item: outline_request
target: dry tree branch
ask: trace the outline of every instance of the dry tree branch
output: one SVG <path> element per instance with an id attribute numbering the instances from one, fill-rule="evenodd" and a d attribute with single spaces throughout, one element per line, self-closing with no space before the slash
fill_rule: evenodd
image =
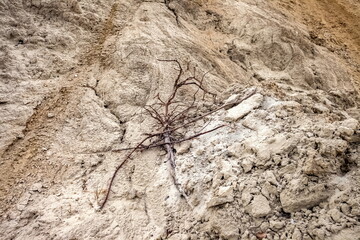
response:
<path id="1" fill-rule="evenodd" d="M 252 92 L 236 103 L 226 104 L 204 114 L 198 117 L 192 118 L 190 115 L 190 111 L 195 108 L 198 100 L 196 96 L 199 91 L 203 91 L 203 101 L 206 94 L 217 96 L 207 90 L 203 85 L 204 78 L 210 71 L 204 73 L 200 79 L 196 77 L 196 70 L 195 66 L 192 75 L 184 79 L 183 78 L 184 71 L 179 61 L 177 60 L 157 60 L 164 62 L 176 63 L 179 72 L 175 79 L 173 87 L 171 92 L 167 99 L 162 99 L 158 93 L 155 97 L 156 103 L 144 107 L 145 111 L 156 121 L 160 131 L 153 133 L 147 133 L 144 139 L 134 147 L 125 148 L 116 150 L 114 152 L 129 150 L 131 150 L 126 156 L 124 160 L 117 166 L 110 180 L 105 197 L 99 209 L 102 209 L 109 198 L 110 192 L 115 178 L 118 172 L 130 158 L 134 152 L 158 147 L 163 147 L 168 154 L 169 172 L 173 180 L 175 186 L 179 192 L 185 199 L 188 204 L 192 207 L 186 195 L 176 177 L 175 167 L 176 167 L 174 144 L 190 140 L 219 129 L 227 125 L 221 125 L 206 131 L 201 131 L 191 136 L 176 140 L 175 136 L 179 134 L 179 130 L 197 122 L 205 117 L 231 105 L 239 103 L 253 95 L 255 91 Z M 188 86 L 195 86 L 196 90 L 192 97 L 191 102 L 187 105 L 178 100 L 178 91 Z M 146 140 L 150 140 L 149 144 L 145 144 Z M 189 65 L 188 65 L 186 70 L 190 72 Z M 152 142 L 150 141 L 155 138 L 157 139 Z"/>
<path id="2" fill-rule="evenodd" d="M 100 207 L 101 210 L 105 205 L 109 197 L 110 191 L 114 180 L 117 174 L 117 173 L 120 169 L 128 160 L 135 151 L 147 140 L 155 136 L 149 136 L 145 138 L 126 156 L 124 161 L 119 165 L 118 166 L 114 172 L 110 181 L 105 198 L 103 202 Z"/>
<path id="3" fill-rule="evenodd" d="M 235 105 L 240 104 L 240 103 L 254 95 L 256 92 L 257 91 L 253 91 L 238 101 L 236 101 L 236 102 L 223 105 L 205 114 L 193 119 L 190 121 L 184 124 L 172 129 L 168 130 L 168 132 L 174 132 L 179 129 L 187 126 L 206 117 L 207 116 L 212 114 L 222 109 Z M 146 149 L 161 146 L 165 145 L 164 144 L 161 144 L 157 145 L 151 145 L 138 147 L 140 149 Z M 117 152 L 135 149 L 137 147 L 129 147 L 127 148 L 123 148 L 115 150 L 113 150 L 113 152 Z M 153 137 L 158 136 L 164 133 L 165 132 L 157 132 L 159 133 L 151 134 L 145 134 L 143 135 L 155 136 Z M 173 142 L 176 143 L 180 143 L 178 142 Z M 179 141 L 182 142 L 184 141 Z"/>

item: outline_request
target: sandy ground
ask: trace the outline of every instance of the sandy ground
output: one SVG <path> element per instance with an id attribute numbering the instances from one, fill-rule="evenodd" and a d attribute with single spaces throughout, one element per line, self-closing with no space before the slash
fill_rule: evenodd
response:
<path id="1" fill-rule="evenodd" d="M 280 1 L 272 0 L 271 2 L 273 6 L 289 17 L 294 19 L 298 22 L 304 24 L 309 31 L 312 41 L 318 45 L 325 47 L 339 55 L 349 67 L 349 70 L 352 74 L 358 90 L 360 86 L 360 3 L 355 0 L 311 0 L 307 1 L 303 0 L 295 1 Z"/>
<path id="2" fill-rule="evenodd" d="M 215 1 L 124 1 L 87 0 L 33 1 L 6 1 L 0 3 L 1 38 L 0 53 L 1 84 L 0 89 L 0 155 L 0 229 L 3 234 L 0 239 L 307 239 L 351 239 L 359 233 L 360 196 L 359 181 L 359 95 L 356 89 L 360 82 L 359 3 L 355 1 L 269 1 Z M 179 146 L 177 175 L 194 208 L 190 209 L 172 184 L 162 149 L 140 152 L 119 172 L 107 208 L 97 211 L 111 175 L 126 153 L 115 152 L 118 148 L 131 146 L 142 138 L 142 134 L 155 129 L 154 123 L 141 107 L 152 102 L 157 93 L 167 95 L 177 70 L 159 62 L 157 58 L 176 59 L 198 69 L 200 75 L 212 69 L 204 81 L 209 90 L 218 94 L 218 102 L 199 102 L 203 113 L 219 105 L 229 97 L 242 96 L 255 87 L 258 94 L 242 105 L 216 113 L 183 133 L 193 133 L 209 121 L 210 128 L 220 124 L 230 125 L 226 130 L 203 136 L 184 146 Z M 179 100 L 186 102 L 186 91 Z"/>

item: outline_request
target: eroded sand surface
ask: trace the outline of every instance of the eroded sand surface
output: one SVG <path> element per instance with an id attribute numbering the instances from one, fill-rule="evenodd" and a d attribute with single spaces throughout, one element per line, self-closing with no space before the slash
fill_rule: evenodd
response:
<path id="1" fill-rule="evenodd" d="M 360 148 L 359 75 L 360 53 L 359 2 L 350 0 L 328 1 L 282 1 L 244 0 L 208 1 L 62 0 L 4 1 L 0 2 L 0 211 L 0 239 L 304 239 L 353 239 L 360 234 Z M 196 67 L 199 76 L 210 70 L 204 80 L 204 87 L 217 95 L 216 101 L 209 97 L 197 103 L 200 107 L 197 115 L 205 114 L 224 103 L 256 91 L 254 95 L 238 105 L 217 111 L 193 126 L 180 130 L 186 137 L 195 134 L 205 126 L 204 132 L 224 123 L 226 127 L 175 146 L 177 159 L 176 175 L 193 208 L 180 196 L 171 179 L 163 150 L 159 148 L 137 152 L 118 173 L 107 204 L 103 210 L 97 209 L 105 196 L 107 185 L 115 169 L 127 154 L 116 150 L 134 145 L 143 138 L 142 134 L 156 132 L 155 122 L 143 111 L 143 106 L 153 103 L 156 95 L 167 96 L 177 74 L 175 66 L 156 59 L 178 59 L 185 67 L 189 62 L 189 69 Z M 181 94 L 181 102 L 188 103 L 191 95 L 189 89 Z"/>

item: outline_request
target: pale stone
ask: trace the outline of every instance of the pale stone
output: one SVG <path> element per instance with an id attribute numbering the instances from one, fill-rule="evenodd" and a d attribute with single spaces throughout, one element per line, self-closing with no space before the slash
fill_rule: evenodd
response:
<path id="1" fill-rule="evenodd" d="M 227 105 L 233 103 L 237 102 L 236 101 L 240 96 L 240 94 L 234 94 L 232 95 L 227 99 L 224 101 L 224 104 Z"/>
<path id="2" fill-rule="evenodd" d="M 337 129 L 341 136 L 352 136 L 354 134 L 354 130 L 353 129 L 342 126 L 341 126 Z"/>
<path id="3" fill-rule="evenodd" d="M 321 228 L 319 229 L 312 230 L 314 231 L 312 232 L 317 238 L 315 239 L 325 239 L 325 230 Z"/>
<path id="4" fill-rule="evenodd" d="M 277 185 L 278 183 L 274 174 L 273 171 L 269 171 L 271 170 L 267 171 L 263 174 L 263 175 L 266 181 L 274 185 Z"/>
<path id="5" fill-rule="evenodd" d="M 229 223 L 227 224 L 223 224 L 221 227 L 222 237 L 221 239 L 233 240 L 237 240 L 241 238 L 240 237 L 239 230 L 237 225 L 233 223 Z"/>
<path id="6" fill-rule="evenodd" d="M 280 229 L 284 227 L 285 223 L 280 221 L 270 221 L 270 228 L 279 230 Z"/>
<path id="7" fill-rule="evenodd" d="M 260 195 L 256 195 L 250 205 L 250 214 L 254 217 L 262 217 L 266 216 L 271 212 L 271 208 L 269 204 L 269 202 L 264 196 Z"/>
<path id="8" fill-rule="evenodd" d="M 189 150 L 191 146 L 191 142 L 187 141 L 188 142 L 184 142 L 179 145 L 180 146 L 176 148 L 176 153 L 180 155 L 183 154 L 187 153 Z"/>
<path id="9" fill-rule="evenodd" d="M 221 161 L 221 170 L 222 168 L 221 172 L 223 175 L 224 179 L 228 179 L 230 177 L 234 175 L 234 174 L 232 170 L 232 164 L 230 162 L 226 161 Z"/>
<path id="10" fill-rule="evenodd" d="M 42 183 L 38 182 L 40 183 L 37 183 L 33 184 L 31 188 L 30 189 L 31 191 L 36 192 L 41 192 L 43 187 Z"/>
<path id="11" fill-rule="evenodd" d="M 318 184 L 308 189 L 307 193 L 302 193 L 296 192 L 297 185 L 294 185 L 284 190 L 280 194 L 280 201 L 285 212 L 295 212 L 301 209 L 305 208 L 309 208 L 317 205 L 328 198 L 332 192 L 325 188 L 324 184 Z M 295 190 L 289 190 L 293 188 Z"/>
<path id="12" fill-rule="evenodd" d="M 331 111 L 325 106 L 326 105 L 321 104 L 316 104 L 313 106 L 313 110 L 318 113 L 327 113 Z"/>
<path id="13" fill-rule="evenodd" d="M 332 240 L 351 240 L 358 239 L 355 237 L 360 236 L 360 226 L 356 226 L 352 228 L 347 228 L 342 230 L 336 234 L 330 239 Z"/>
<path id="14" fill-rule="evenodd" d="M 243 192 L 241 196 L 242 204 L 245 206 L 247 206 L 251 201 L 253 197 L 253 196 L 250 192 L 246 191 L 244 192 Z"/>
<path id="15" fill-rule="evenodd" d="M 241 156 L 243 152 L 243 148 L 244 148 L 242 143 L 238 142 L 237 142 L 233 144 L 228 147 L 228 152 L 229 156 L 240 157 L 241 157 Z"/>
<path id="16" fill-rule="evenodd" d="M 268 106 L 269 109 L 273 111 L 275 110 L 288 109 L 297 109 L 301 108 L 301 104 L 297 103 L 299 102 L 291 101 L 274 101 L 276 102 L 272 102 L 272 104 Z"/>
<path id="17" fill-rule="evenodd" d="M 350 119 L 347 119 L 341 122 L 341 125 L 344 127 L 354 130 L 356 130 L 357 126 L 359 123 L 359 121 L 353 118 L 348 118 Z"/>
<path id="18" fill-rule="evenodd" d="M 245 100 L 236 106 L 228 110 L 227 114 L 225 118 L 226 121 L 236 121 L 241 118 L 248 114 L 251 111 L 256 108 L 260 107 L 264 97 L 260 94 L 256 94 Z"/>
<path id="19" fill-rule="evenodd" d="M 212 207 L 220 205 L 226 203 L 234 201 L 233 187 L 231 186 L 221 186 L 223 187 L 219 187 L 217 194 L 210 199 L 207 205 L 208 207 Z"/>
<path id="20" fill-rule="evenodd" d="M 242 168 L 243 168 L 245 173 L 246 173 L 250 172 L 253 167 L 254 163 L 250 160 L 252 159 L 246 158 L 240 161 L 242 162 L 240 164 Z"/>
<path id="21" fill-rule="evenodd" d="M 302 235 L 301 231 L 297 228 L 296 227 L 292 235 L 292 239 L 295 240 L 302 240 Z"/>
<path id="22" fill-rule="evenodd" d="M 338 223 L 340 223 L 342 219 L 344 216 L 340 211 L 334 208 L 335 209 L 331 209 L 328 213 L 333 220 Z"/>
<path id="23" fill-rule="evenodd" d="M 178 233 L 173 235 L 172 235 L 167 239 L 172 240 L 184 240 L 189 239 L 189 235 L 187 234 L 182 234 Z"/>

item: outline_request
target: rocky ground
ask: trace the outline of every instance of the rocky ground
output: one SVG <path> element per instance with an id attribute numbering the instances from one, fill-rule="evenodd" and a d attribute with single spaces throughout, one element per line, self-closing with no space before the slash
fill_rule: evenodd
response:
<path id="1" fill-rule="evenodd" d="M 359 66 L 359 2 L 350 0 L 323 1 L 203 0 L 190 1 L 184 0 L 147 1 L 129 0 L 49 0 L 15 1 L 5 0 L 0 3 L 0 156 L 0 219 L 1 239 L 300 239 L 357 239 L 360 234 L 360 193 Z M 133 146 L 143 138 L 143 134 L 157 131 L 154 120 L 144 112 L 143 106 L 153 103 L 156 95 L 167 96 L 177 75 L 175 66 L 157 59 L 177 59 L 187 68 L 184 77 L 195 67 L 199 77 L 210 70 L 204 79 L 204 88 L 218 95 L 215 99 L 208 97 L 198 102 L 198 116 L 255 91 L 252 96 L 239 104 L 214 112 L 192 126 L 180 130 L 186 137 L 225 124 L 224 128 L 176 145 L 176 175 L 182 188 L 188 197 L 188 203 L 179 193 L 171 180 L 164 150 L 157 148 L 136 152 L 118 173 L 107 204 L 100 210 L 110 178 L 127 153 L 118 149 Z M 180 100 L 187 104 L 191 91 L 181 92 Z"/>

